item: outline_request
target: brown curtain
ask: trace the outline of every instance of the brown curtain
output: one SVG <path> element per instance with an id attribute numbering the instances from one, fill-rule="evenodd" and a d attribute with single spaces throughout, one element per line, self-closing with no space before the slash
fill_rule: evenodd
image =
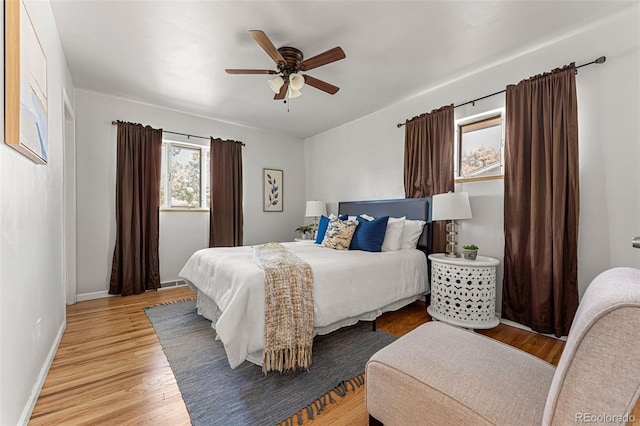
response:
<path id="1" fill-rule="evenodd" d="M 535 331 L 559 336 L 568 334 L 578 303 L 577 276 L 577 249 L 579 202 L 578 137 L 575 65 L 571 64 L 562 69 L 508 86 L 506 92 L 505 192 L 504 201 L 505 251 L 504 259 L 503 317 L 531 327 Z"/>
<path id="2" fill-rule="evenodd" d="M 454 191 L 453 161 L 454 127 L 454 108 L 452 104 L 408 120 L 405 125 L 404 180 L 405 194 L 406 198 L 428 197 L 437 194 Z M 433 223 L 433 252 L 444 252 L 446 245 L 446 221 L 441 221 Z"/>
<path id="3" fill-rule="evenodd" d="M 243 242 L 243 210 L 242 203 L 243 193 L 242 144 L 238 142 L 211 138 L 210 163 L 210 224 L 209 247 L 226 247 L 241 246 Z"/>
<path id="4" fill-rule="evenodd" d="M 116 239 L 112 265 L 109 293 L 125 295 L 136 294 L 160 287 L 159 260 L 159 207 L 162 145 L 162 131 L 138 124 L 118 122 L 117 135 L 116 190 Z"/>

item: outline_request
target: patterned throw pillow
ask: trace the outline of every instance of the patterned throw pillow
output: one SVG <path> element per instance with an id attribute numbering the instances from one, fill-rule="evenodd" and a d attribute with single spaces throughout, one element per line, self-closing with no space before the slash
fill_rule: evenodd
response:
<path id="1" fill-rule="evenodd" d="M 339 250 L 348 250 L 355 230 L 358 225 L 358 221 L 346 221 L 338 219 L 329 222 L 324 238 L 322 242 L 322 246 Z"/>
<path id="2" fill-rule="evenodd" d="M 317 230 L 317 234 L 315 244 L 321 244 L 324 238 L 329 222 L 337 218 L 332 214 L 331 217 L 321 216 L 318 226 Z M 349 219 L 347 215 L 341 215 L 337 217 L 338 219 L 345 220 Z"/>

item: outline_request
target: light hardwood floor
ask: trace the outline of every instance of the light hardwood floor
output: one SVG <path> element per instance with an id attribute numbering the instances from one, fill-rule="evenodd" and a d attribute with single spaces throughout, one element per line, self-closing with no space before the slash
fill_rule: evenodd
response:
<path id="1" fill-rule="evenodd" d="M 30 421 L 31 425 L 69 424 L 150 425 L 190 425 L 189 416 L 172 372 L 153 329 L 144 312 L 144 307 L 193 298 L 194 294 L 187 286 L 134 296 L 118 297 L 81 302 L 67 307 L 67 327 Z M 481 333 L 526 351 L 556 365 L 563 349 L 564 342 L 501 324 L 495 328 Z M 368 418 L 364 403 L 364 388 L 360 388 L 325 409 L 323 413 L 312 420 L 304 419 L 306 424 L 367 426 Z M 421 301 L 394 312 L 384 314 L 378 321 L 378 328 L 399 337 L 430 320 Z"/>

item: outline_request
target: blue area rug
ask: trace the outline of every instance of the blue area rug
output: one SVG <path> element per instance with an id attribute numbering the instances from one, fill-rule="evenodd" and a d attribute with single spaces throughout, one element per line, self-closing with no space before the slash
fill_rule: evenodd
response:
<path id="1" fill-rule="evenodd" d="M 231 425 L 301 424 L 303 411 L 310 419 L 321 412 L 325 405 L 336 401 L 347 392 L 365 384 L 363 374 L 366 362 L 375 352 L 394 341 L 395 337 L 381 331 L 372 332 L 370 323 L 361 323 L 324 336 L 314 338 L 313 361 L 309 370 L 282 374 L 271 372 L 265 376 L 259 367 L 246 361 L 234 370 L 230 368 L 221 342 L 215 340 L 215 331 L 211 327 L 211 322 L 196 314 L 195 300 L 144 309 L 154 328 L 173 371 L 194 426 Z"/>

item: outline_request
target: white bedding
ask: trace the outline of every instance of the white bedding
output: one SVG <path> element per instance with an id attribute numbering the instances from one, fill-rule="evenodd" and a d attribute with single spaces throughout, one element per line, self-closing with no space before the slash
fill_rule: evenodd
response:
<path id="1" fill-rule="evenodd" d="M 314 276 L 314 310 L 316 334 L 325 334 L 345 325 L 354 324 L 359 319 L 372 320 L 386 310 L 396 309 L 429 292 L 426 256 L 422 251 L 412 249 L 375 253 L 360 251 L 339 251 L 307 243 L 282 243 L 286 248 L 308 263 L 312 268 Z M 198 291 L 199 312 L 210 319 L 219 339 L 223 342 L 230 365 L 233 369 L 247 359 L 255 363 L 263 348 L 264 316 L 264 272 L 257 267 L 253 258 L 253 246 L 203 249 L 195 253 L 184 266 L 179 275 Z"/>

